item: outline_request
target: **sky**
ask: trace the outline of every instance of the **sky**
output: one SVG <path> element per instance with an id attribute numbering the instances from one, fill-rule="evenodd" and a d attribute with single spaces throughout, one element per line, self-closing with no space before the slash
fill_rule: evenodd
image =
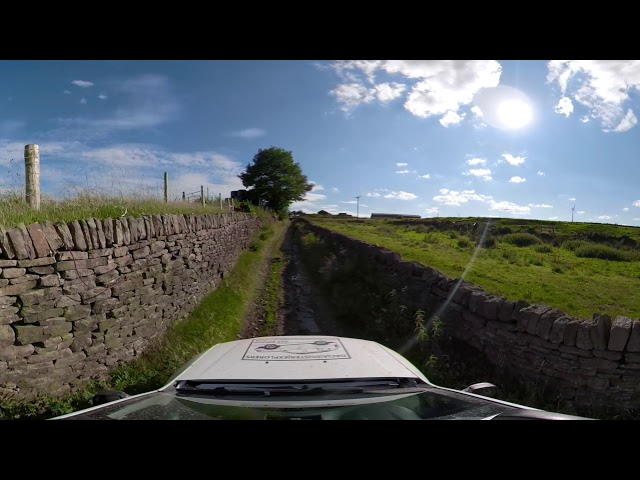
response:
<path id="1" fill-rule="evenodd" d="M 199 190 L 201 185 L 213 196 L 244 188 L 237 176 L 260 149 L 275 146 L 289 150 L 315 188 L 302 201 L 292 204 L 290 210 L 342 212 L 367 217 L 372 213 L 401 213 L 432 217 L 479 216 L 561 220 L 597 222 L 640 226 L 640 147 L 636 111 L 640 112 L 640 61 L 536 60 L 133 60 L 11 61 L 0 62 L 0 190 L 21 188 L 24 181 L 23 147 L 27 144 L 39 144 L 42 192 L 59 198 L 84 190 L 162 195 L 163 172 L 168 172 L 170 199 Z"/>

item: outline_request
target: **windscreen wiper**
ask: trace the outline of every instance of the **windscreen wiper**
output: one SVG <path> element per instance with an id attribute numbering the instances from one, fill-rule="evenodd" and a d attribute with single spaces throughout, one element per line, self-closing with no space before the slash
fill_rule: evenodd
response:
<path id="1" fill-rule="evenodd" d="M 320 386 L 314 387 L 306 385 L 294 385 L 272 386 L 267 387 L 261 386 L 215 385 L 208 384 L 190 385 L 181 384 L 176 387 L 177 394 L 193 394 L 219 396 L 253 396 L 264 397 L 288 395 L 302 396 L 311 395 L 309 396 L 331 393 L 349 394 L 356 393 L 362 393 L 364 389 L 361 387 L 341 387 L 329 388 Z"/>
<path id="2" fill-rule="evenodd" d="M 175 387 L 177 394 L 192 394 L 218 396 L 256 396 L 260 397 L 279 396 L 306 396 L 334 394 L 389 393 L 405 387 L 404 383 L 396 379 L 383 380 L 362 381 L 350 382 L 326 382 L 293 384 L 289 383 L 261 383 L 257 384 L 183 380 L 179 382 Z"/>

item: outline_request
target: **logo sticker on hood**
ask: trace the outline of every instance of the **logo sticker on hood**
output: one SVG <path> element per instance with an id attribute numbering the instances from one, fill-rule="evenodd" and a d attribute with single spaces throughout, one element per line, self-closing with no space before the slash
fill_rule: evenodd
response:
<path id="1" fill-rule="evenodd" d="M 253 339 L 242 360 L 280 361 L 321 360 L 326 360 L 347 359 L 351 358 L 344 347 L 340 339 L 327 337 L 321 338 L 307 337 L 289 338 L 278 339 L 276 338 L 266 339 Z"/>

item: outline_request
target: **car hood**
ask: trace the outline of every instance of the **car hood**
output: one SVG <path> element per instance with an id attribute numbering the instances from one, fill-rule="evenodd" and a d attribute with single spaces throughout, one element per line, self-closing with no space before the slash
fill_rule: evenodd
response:
<path id="1" fill-rule="evenodd" d="M 309 380 L 332 379 L 377 378 L 414 378 L 427 383 L 426 377 L 408 361 L 393 351 L 375 342 L 352 338 L 328 336 L 283 336 L 279 337 L 261 337 L 218 344 L 207 351 L 173 380 Z"/>

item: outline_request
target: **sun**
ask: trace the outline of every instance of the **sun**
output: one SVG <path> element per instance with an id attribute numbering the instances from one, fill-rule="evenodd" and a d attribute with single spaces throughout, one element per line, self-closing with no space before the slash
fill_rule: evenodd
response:
<path id="1" fill-rule="evenodd" d="M 474 105 L 479 109 L 476 114 L 480 117 L 482 123 L 500 129 L 513 131 L 523 129 L 533 123 L 535 119 L 535 114 L 534 105 L 529 96 L 522 91 L 513 87 L 502 85 L 498 85 L 500 86 L 480 89 L 474 97 Z"/>
<path id="2" fill-rule="evenodd" d="M 525 100 L 517 98 L 503 100 L 498 106 L 497 111 L 497 115 L 504 128 L 509 129 L 520 129 L 530 124 L 533 117 L 533 113 L 531 105 Z"/>

